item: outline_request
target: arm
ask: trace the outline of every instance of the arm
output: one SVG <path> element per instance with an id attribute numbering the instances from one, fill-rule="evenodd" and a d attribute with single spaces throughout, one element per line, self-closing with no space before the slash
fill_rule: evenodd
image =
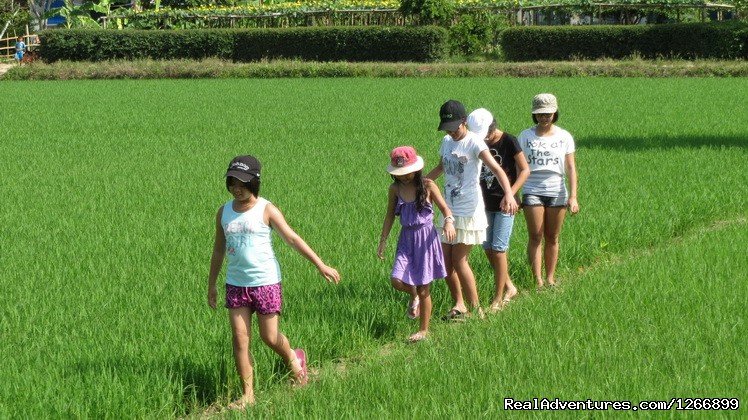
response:
<path id="1" fill-rule="evenodd" d="M 216 298 L 217 294 L 216 289 L 216 281 L 222 266 L 225 254 L 226 239 L 221 223 L 221 218 L 223 206 L 218 211 L 216 217 L 214 245 L 210 263 L 210 268 L 208 280 L 208 305 L 215 310 L 216 306 Z"/>
<path id="2" fill-rule="evenodd" d="M 451 211 L 447 205 L 446 202 L 440 192 L 438 187 L 435 182 L 425 178 L 424 183 L 431 199 L 437 206 L 444 217 L 444 224 L 443 229 L 445 237 L 450 242 L 454 240 L 456 233 L 454 226 L 454 218 Z"/>
<path id="3" fill-rule="evenodd" d="M 565 154 L 565 159 L 566 171 L 568 175 L 570 191 L 568 202 L 568 207 L 572 214 L 575 214 L 579 212 L 579 206 L 577 200 L 577 176 L 575 160 L 575 153 Z"/>
<path id="4" fill-rule="evenodd" d="M 509 182 L 508 178 L 503 170 L 493 158 L 487 149 L 480 152 L 479 157 L 483 162 L 491 171 L 496 177 L 504 191 L 504 197 L 502 200 L 501 207 L 504 212 L 514 215 L 518 209 L 517 204 L 512 192 L 512 188 Z"/>
<path id="5" fill-rule="evenodd" d="M 384 259 L 384 251 L 386 246 L 386 242 L 394 222 L 396 201 L 396 187 L 394 183 L 390 185 L 388 192 L 388 199 L 387 208 L 383 224 L 377 251 L 377 255 L 380 259 Z"/>
<path id="6" fill-rule="evenodd" d="M 425 177 L 426 179 L 435 180 L 443 173 L 443 164 L 441 159 L 440 158 L 439 164 L 430 171 Z"/>
<path id="7" fill-rule="evenodd" d="M 514 156 L 516 170 L 517 168 L 517 176 L 515 182 L 512 186 L 513 195 L 516 195 L 521 188 L 524 184 L 529 176 L 530 172 L 529 166 L 524 152 L 520 151 Z"/>
<path id="8" fill-rule="evenodd" d="M 271 204 L 268 204 L 265 210 L 265 217 L 267 217 L 268 225 L 276 231 L 286 243 L 315 265 L 321 275 L 329 282 L 339 283 L 340 278 L 339 273 L 333 268 L 326 265 L 320 258 L 293 229 L 289 226 L 280 210 Z"/>

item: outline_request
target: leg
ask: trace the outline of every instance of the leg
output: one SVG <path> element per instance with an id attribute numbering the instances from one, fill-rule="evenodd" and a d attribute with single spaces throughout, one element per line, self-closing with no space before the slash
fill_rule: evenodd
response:
<path id="1" fill-rule="evenodd" d="M 473 245 L 461 244 L 455 244 L 452 248 L 451 257 L 452 265 L 456 274 L 459 279 L 459 284 L 467 298 L 467 302 L 471 309 L 475 309 L 479 307 L 479 300 L 474 276 L 468 262 L 468 256 Z"/>
<path id="2" fill-rule="evenodd" d="M 506 253 L 493 250 L 492 248 L 485 251 L 487 257 L 490 262 L 493 269 L 494 275 L 495 290 L 494 297 L 491 303 L 492 310 L 499 308 L 504 298 L 504 292 L 507 286 L 508 278 L 508 266 Z"/>
<path id="3" fill-rule="evenodd" d="M 443 252 L 444 256 L 447 275 L 445 279 L 454 302 L 453 309 L 462 312 L 467 312 L 467 309 L 465 305 L 459 279 L 452 261 L 453 245 L 442 243 Z"/>
<path id="4" fill-rule="evenodd" d="M 245 307 L 229 309 L 229 317 L 232 330 L 233 344 L 233 351 L 235 360 L 236 368 L 242 382 L 242 397 L 232 404 L 232 408 L 243 409 L 247 404 L 251 405 L 255 403 L 255 399 L 253 389 L 253 369 L 251 357 L 249 353 L 249 347 L 251 335 L 251 313 L 249 308 Z"/>
<path id="5" fill-rule="evenodd" d="M 407 314 L 409 318 L 414 319 L 419 316 L 419 301 L 418 303 L 419 298 L 415 286 L 413 286 L 406 284 L 400 280 L 395 278 L 391 278 L 391 283 L 394 289 L 406 293 L 410 295 L 410 299 L 408 305 Z"/>
<path id="6" fill-rule="evenodd" d="M 523 210 L 526 219 L 528 231 L 528 249 L 527 247 L 528 258 L 532 269 L 532 273 L 536 281 L 539 288 L 543 286 L 542 267 L 541 259 L 542 255 L 541 246 L 543 237 L 545 208 L 541 206 L 525 206 Z"/>
<path id="7" fill-rule="evenodd" d="M 279 331 L 279 313 L 265 314 L 258 314 L 259 330 L 263 342 L 282 358 L 294 375 L 297 381 L 301 382 L 306 379 L 302 377 L 302 367 L 286 336 Z"/>
<path id="8" fill-rule="evenodd" d="M 550 285 L 555 285 L 555 270 L 557 265 L 559 249 L 559 237 L 563 224 L 566 211 L 566 207 L 548 207 L 546 211 L 544 223 L 544 233 L 545 247 L 544 251 L 547 280 Z"/>
<path id="9" fill-rule="evenodd" d="M 425 338 L 428 333 L 430 320 L 432 309 L 432 303 L 430 293 L 430 284 L 420 286 L 416 286 L 417 293 L 419 298 L 420 322 L 420 330 L 409 338 L 410 341 L 419 341 Z"/>

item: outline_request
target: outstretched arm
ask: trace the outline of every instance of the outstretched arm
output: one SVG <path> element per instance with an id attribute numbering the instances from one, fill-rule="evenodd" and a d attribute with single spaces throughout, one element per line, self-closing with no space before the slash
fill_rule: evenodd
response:
<path id="1" fill-rule="evenodd" d="M 396 186 L 393 182 L 388 189 L 388 198 L 387 207 L 379 242 L 377 249 L 377 255 L 380 259 L 384 259 L 384 251 L 386 246 L 386 242 L 394 222 L 396 201 Z"/>
<path id="2" fill-rule="evenodd" d="M 221 223 L 221 218 L 223 206 L 218 211 L 216 216 L 214 245 L 210 263 L 210 268 L 208 280 L 208 305 L 215 310 L 217 296 L 216 285 L 216 281 L 222 266 L 225 254 L 226 239 Z"/>
<path id="3" fill-rule="evenodd" d="M 570 186 L 570 193 L 568 201 L 568 206 L 571 213 L 575 214 L 579 212 L 579 207 L 577 199 L 577 174 L 575 162 L 575 153 L 570 153 L 565 156 L 566 172 L 567 172 Z"/>
<path id="4" fill-rule="evenodd" d="M 454 218 L 451 211 L 447 205 L 446 202 L 440 192 L 436 183 L 428 179 L 425 179 L 424 183 L 431 199 L 433 203 L 435 203 L 444 217 L 444 222 L 443 229 L 446 240 L 452 242 L 456 236 L 456 232 L 454 226 Z"/>
<path id="5" fill-rule="evenodd" d="M 280 210 L 272 204 L 268 204 L 265 210 L 267 219 L 270 227 L 276 230 L 276 231 L 286 243 L 315 265 L 321 275 L 329 282 L 333 282 L 337 284 L 340 280 L 340 276 L 336 269 L 326 265 L 320 258 L 294 230 L 289 226 Z"/>
<path id="6" fill-rule="evenodd" d="M 505 212 L 512 215 L 516 213 L 518 209 L 516 201 L 514 198 L 511 185 L 508 178 L 503 170 L 491 155 L 487 149 L 480 152 L 479 157 L 483 162 L 491 171 L 496 177 L 504 191 L 504 197 L 501 203 L 501 209 Z"/>

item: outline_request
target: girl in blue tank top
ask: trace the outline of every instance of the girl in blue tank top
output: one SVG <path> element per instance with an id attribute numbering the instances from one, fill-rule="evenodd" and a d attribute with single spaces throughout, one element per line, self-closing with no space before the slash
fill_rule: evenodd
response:
<path id="1" fill-rule="evenodd" d="M 282 297 L 280 270 L 272 248 L 271 231 L 276 231 L 284 241 L 315 265 L 321 275 L 329 282 L 339 283 L 340 276 L 336 269 L 326 265 L 296 232 L 289 226 L 280 210 L 259 195 L 261 165 L 257 159 L 251 156 L 238 156 L 230 162 L 226 175 L 226 189 L 235 197 L 217 211 L 215 238 L 208 282 L 208 305 L 215 310 L 217 304 L 216 282 L 225 257 L 227 261 L 226 288 L 226 305 L 228 309 L 233 338 L 233 349 L 237 371 L 242 381 L 243 391 L 242 397 L 231 404 L 230 408 L 242 409 L 254 403 L 252 359 L 249 352 L 252 314 L 256 312 L 261 339 L 286 362 L 293 374 L 295 385 L 304 385 L 307 381 L 306 354 L 303 349 L 292 349 L 288 339 L 279 331 L 279 315 L 281 311 Z"/>

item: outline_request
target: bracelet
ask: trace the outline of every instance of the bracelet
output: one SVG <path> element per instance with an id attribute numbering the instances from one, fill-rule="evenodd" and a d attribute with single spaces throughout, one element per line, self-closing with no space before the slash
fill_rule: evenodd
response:
<path id="1" fill-rule="evenodd" d="M 454 217 L 452 216 L 447 216 L 445 217 L 444 218 L 444 222 L 445 224 L 450 222 L 453 223 L 454 223 Z"/>

